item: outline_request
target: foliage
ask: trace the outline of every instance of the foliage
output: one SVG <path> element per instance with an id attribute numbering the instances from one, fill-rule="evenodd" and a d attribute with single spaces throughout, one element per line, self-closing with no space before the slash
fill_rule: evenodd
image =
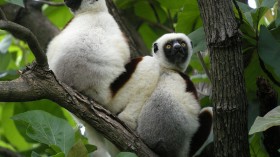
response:
<path id="1" fill-rule="evenodd" d="M 12 117 L 13 120 L 17 121 L 22 122 L 21 124 L 25 128 L 27 136 L 37 142 L 49 145 L 51 148 L 53 144 L 56 148 L 59 148 L 59 152 L 62 152 L 67 155 L 69 151 L 74 144 L 74 131 L 72 127 L 64 120 L 51 115 L 49 113 L 42 111 L 38 110 L 34 110 L 32 111 L 28 111 L 24 113 L 18 114 Z"/>
<path id="2" fill-rule="evenodd" d="M 249 132 L 249 134 L 253 134 L 257 132 L 261 132 L 264 131 L 273 126 L 280 126 L 280 106 L 278 107 L 277 107 L 269 112 L 263 117 L 257 117 Z"/>
<path id="3" fill-rule="evenodd" d="M 270 156 L 266 153 L 264 146 L 262 144 L 261 139 L 261 135 L 259 134 L 254 134 L 250 139 L 250 153 L 251 157 L 266 157 Z"/>
<path id="4" fill-rule="evenodd" d="M 201 51 L 206 68 L 210 70 L 210 64 L 209 53 L 206 49 L 205 35 L 198 7 L 197 0 L 177 0 L 176 2 L 168 0 L 114 0 L 117 6 L 121 11 L 123 17 L 126 18 L 139 34 L 148 49 L 151 49 L 152 42 L 164 33 L 173 32 L 181 32 L 189 35 L 192 40 L 194 47 L 194 54 L 187 72 L 190 76 L 197 86 L 199 93 L 202 93 L 201 102 L 203 106 L 211 105 L 211 100 L 209 100 L 211 83 L 206 74 L 197 53 Z M 275 0 L 256 0 L 257 4 L 257 8 L 253 9 L 246 4 L 238 3 L 243 18 L 240 26 L 245 64 L 245 77 L 247 93 L 250 104 L 249 109 L 249 123 L 252 124 L 258 114 L 258 104 L 256 94 L 256 77 L 262 76 L 271 81 L 271 79 L 260 65 L 260 59 L 264 62 L 266 68 L 276 80 L 280 81 L 280 46 L 280 10 Z M 76 132 L 74 145 L 63 152 L 59 145 L 55 146 L 52 144 L 39 140 L 35 141 L 30 139 L 28 131 L 34 131 L 29 128 L 27 131 L 21 127 L 19 122 L 11 120 L 9 117 L 29 111 L 36 110 L 44 111 L 52 114 L 52 116 L 46 114 L 49 120 L 55 116 L 68 121 L 75 128 L 75 124 L 69 113 L 55 104 L 46 100 L 24 103 L 0 103 L 0 146 L 19 152 L 27 156 L 39 156 L 46 153 L 46 152 L 55 156 L 63 156 L 68 152 L 82 154 L 89 146 L 84 144 L 84 138 Z M 17 70 L 24 68 L 27 64 L 32 62 L 34 58 L 26 43 L 15 38 L 6 32 L 0 30 L 0 80 L 12 80 L 19 76 Z M 61 30 L 72 17 L 69 11 L 65 6 L 61 7 L 55 7 L 43 5 L 43 13 Z M 254 134 L 250 139 L 251 156 L 268 156 L 262 146 L 260 134 Z M 266 127 L 267 123 L 259 123 L 260 118 L 258 118 L 252 128 L 260 127 L 259 131 L 263 131 Z M 6 0 L 21 5 L 24 0 Z M 130 153 L 120 153 L 118 156 L 122 157 L 127 156 L 135 156 Z M 279 93 L 280 89 L 277 85 L 273 84 L 274 89 Z M 236 17 L 241 20 L 237 9 L 235 9 Z M 1 5 L 4 0 L 0 0 Z M 252 134 L 257 131 L 251 131 Z M 29 124 L 34 127 L 34 124 Z"/>

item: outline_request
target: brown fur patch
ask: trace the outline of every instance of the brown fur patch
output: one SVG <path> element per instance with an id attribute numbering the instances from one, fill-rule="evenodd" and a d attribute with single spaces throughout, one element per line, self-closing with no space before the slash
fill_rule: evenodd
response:
<path id="1" fill-rule="evenodd" d="M 184 80 L 185 80 L 186 84 L 186 92 L 190 92 L 193 93 L 193 94 L 198 101 L 198 97 L 196 89 L 193 83 L 190 79 L 189 76 L 181 72 L 179 73 Z"/>
<path id="2" fill-rule="evenodd" d="M 129 63 L 125 65 L 125 67 L 126 71 L 119 76 L 110 86 L 112 92 L 112 96 L 116 96 L 115 95 L 124 85 L 124 84 L 128 82 L 134 72 L 137 67 L 138 63 L 142 61 L 143 58 L 141 57 L 133 59 L 129 62 Z"/>
<path id="3" fill-rule="evenodd" d="M 199 121 L 200 125 L 197 131 L 192 138 L 192 140 L 190 146 L 190 153 L 189 151 L 190 156 L 192 156 L 197 152 L 207 139 L 210 134 L 212 126 L 212 121 L 213 117 L 211 113 L 208 111 L 206 110 L 201 113 L 200 113 L 199 117 Z"/>

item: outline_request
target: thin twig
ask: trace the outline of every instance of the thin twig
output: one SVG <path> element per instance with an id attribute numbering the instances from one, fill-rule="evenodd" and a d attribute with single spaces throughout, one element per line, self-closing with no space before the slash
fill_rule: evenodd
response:
<path id="1" fill-rule="evenodd" d="M 166 26 L 159 23 L 153 22 L 143 18 L 140 18 L 145 22 L 146 22 L 150 25 L 157 27 L 165 31 L 170 33 L 175 32 L 173 30 L 168 27 L 166 27 Z"/>
<path id="2" fill-rule="evenodd" d="M 153 11 L 155 16 L 158 23 L 160 23 L 160 19 L 156 9 L 151 0 L 149 0 L 149 4 L 151 7 Z"/>
<path id="3" fill-rule="evenodd" d="M 0 14 L 1 18 L 0 23 L 0 29 L 2 29 L 18 35 L 19 38 L 27 42 L 36 59 L 37 64 L 40 66 L 44 67 L 48 67 L 48 64 L 46 55 L 40 45 L 36 37 L 29 29 L 18 24 L 7 20 L 6 16 L 2 9 L 0 7 Z"/>
<path id="4" fill-rule="evenodd" d="M 238 28 L 240 27 L 243 22 L 243 16 L 238 4 L 237 4 L 236 0 L 232 0 L 234 5 L 238 12 L 239 17 Z"/>
<path id="5" fill-rule="evenodd" d="M 0 20 L 0 29 L 8 31 L 12 33 L 17 34 L 20 39 L 25 41 L 28 43 L 29 47 L 33 53 L 36 59 L 36 61 L 38 65 L 47 67 L 48 66 L 47 59 L 46 55 L 40 45 L 35 35 L 28 29 L 20 25 L 10 21 Z"/>
<path id="6" fill-rule="evenodd" d="M 211 79 L 211 75 L 205 63 L 202 55 L 200 51 L 198 52 L 197 53 L 198 57 L 204 70 L 210 81 L 211 82 L 212 82 Z"/>

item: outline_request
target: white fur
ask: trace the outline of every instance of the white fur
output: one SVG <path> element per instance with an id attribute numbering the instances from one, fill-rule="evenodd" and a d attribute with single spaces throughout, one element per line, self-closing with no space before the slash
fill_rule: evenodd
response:
<path id="1" fill-rule="evenodd" d="M 51 41 L 48 47 L 47 55 L 50 68 L 54 72 L 58 79 L 72 87 L 78 91 L 94 99 L 102 105 L 109 103 L 112 97 L 110 89 L 110 85 L 119 75 L 125 71 L 124 65 L 129 61 L 130 54 L 128 45 L 116 22 L 108 12 L 106 5 L 105 0 L 83 0 L 79 9 L 74 12 L 74 18 L 62 32 Z M 107 149 L 114 147 L 112 144 L 105 144 L 109 142 L 104 137 L 100 135 L 91 127 L 84 123 L 89 140 L 93 144 L 97 144 L 98 150 L 94 152 L 94 157 L 102 157 L 111 156 Z M 117 154 L 110 154 L 114 157 Z"/>
<path id="2" fill-rule="evenodd" d="M 151 95 L 158 82 L 160 72 L 159 67 L 158 61 L 153 57 L 145 56 L 139 64 L 138 64 L 136 69 L 127 83 L 122 87 L 109 104 L 108 109 L 114 113 L 118 113 L 118 117 L 123 121 L 130 127 L 134 130 L 137 126 L 137 122 L 138 116 L 142 108 L 146 101 Z"/>
<path id="3" fill-rule="evenodd" d="M 63 31 L 50 42 L 47 54 L 50 67 L 60 80 L 73 87 L 79 91 L 94 99 L 101 104 L 107 104 L 111 98 L 111 93 L 109 89 L 110 84 L 123 72 L 125 71 L 124 66 L 128 61 L 130 57 L 128 46 L 117 24 L 111 15 L 107 12 L 94 12 L 88 11 L 76 15 L 75 17 Z M 106 0 L 100 0 L 96 3 Z"/>
<path id="4" fill-rule="evenodd" d="M 182 157 L 188 157 L 189 149 L 191 140 L 194 134 L 197 130 L 199 126 L 198 115 L 200 110 L 200 106 L 193 93 L 186 92 L 186 84 L 184 79 L 176 72 L 172 70 L 163 69 L 160 79 L 155 90 L 150 98 L 143 107 L 141 112 L 139 116 L 139 123 L 137 131 L 147 144 L 151 146 L 155 146 L 153 145 L 158 142 L 158 139 L 165 138 L 173 138 L 172 143 L 167 143 L 170 145 L 176 146 L 176 150 L 177 154 L 171 156 Z M 159 119 L 159 121 L 153 122 L 150 127 L 143 129 L 143 122 L 147 123 L 141 119 Z M 177 134 L 177 132 L 173 132 L 169 131 L 169 127 L 178 128 L 176 129 L 179 133 L 184 132 L 185 134 Z M 153 104 L 153 102 L 157 102 L 161 100 L 160 104 L 157 103 Z M 160 105 L 161 107 L 152 107 Z M 170 123 L 178 123 L 174 125 Z M 144 133 L 147 129 L 148 133 Z M 161 113 L 157 115 L 158 112 L 162 112 Z M 156 136 L 154 138 L 151 134 Z M 182 129 L 184 131 L 178 131 Z M 157 134 L 161 133 L 161 135 Z"/>
<path id="5" fill-rule="evenodd" d="M 156 87 L 153 91 L 151 97 L 142 105 L 142 109 L 139 114 L 137 131 L 140 136 L 153 150 L 164 153 L 164 147 L 168 153 L 164 155 L 168 156 L 187 157 L 188 155 L 190 143 L 192 137 L 199 127 L 198 116 L 200 110 L 200 106 L 193 93 L 186 92 L 186 82 L 182 76 L 180 75 L 178 71 L 185 71 L 190 61 L 192 53 L 191 41 L 186 35 L 179 33 L 172 33 L 164 35 L 154 42 L 158 45 L 158 51 L 153 53 L 153 57 L 159 64 L 160 75 Z M 180 65 L 173 64 L 168 61 L 164 53 L 164 44 L 168 41 L 179 38 L 182 39 L 187 43 L 188 49 L 188 57 L 184 63 Z M 150 74 L 146 74 L 147 77 Z"/>

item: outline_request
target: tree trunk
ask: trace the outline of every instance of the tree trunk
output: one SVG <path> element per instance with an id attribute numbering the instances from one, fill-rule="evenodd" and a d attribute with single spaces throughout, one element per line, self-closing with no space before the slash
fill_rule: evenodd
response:
<path id="1" fill-rule="evenodd" d="M 214 105 L 214 141 L 215 157 L 249 157 L 248 131 L 247 126 L 247 106 L 248 104 L 245 89 L 244 75 L 243 73 L 244 69 L 242 56 L 241 41 L 238 32 L 238 25 L 233 12 L 231 0 L 198 0 L 199 5 L 206 35 L 207 44 L 210 51 L 211 68 L 213 88 L 212 101 Z"/>

